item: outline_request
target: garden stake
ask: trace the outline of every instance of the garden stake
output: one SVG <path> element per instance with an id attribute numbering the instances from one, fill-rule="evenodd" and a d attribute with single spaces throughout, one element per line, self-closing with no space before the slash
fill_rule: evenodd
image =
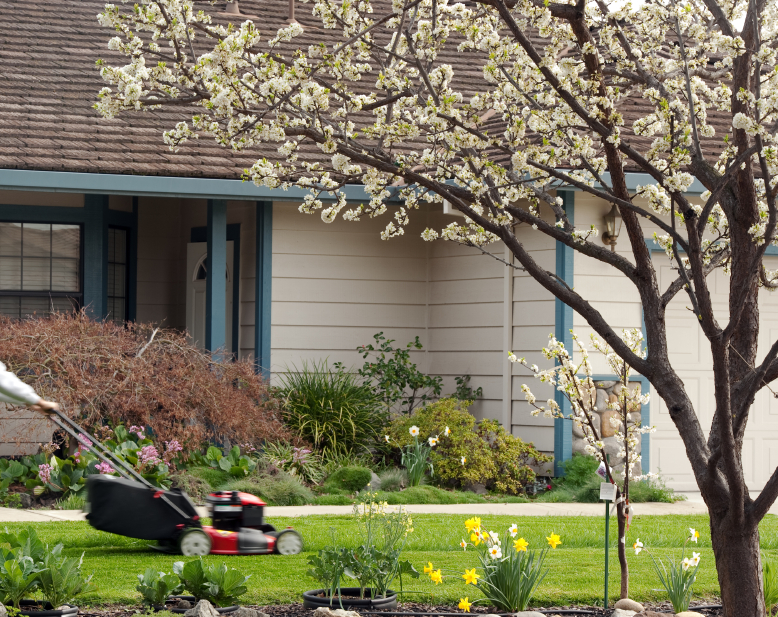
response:
<path id="1" fill-rule="evenodd" d="M 609 555 L 609 518 L 610 514 L 609 501 L 605 499 L 605 568 L 604 591 L 604 608 L 608 609 L 608 577 Z"/>

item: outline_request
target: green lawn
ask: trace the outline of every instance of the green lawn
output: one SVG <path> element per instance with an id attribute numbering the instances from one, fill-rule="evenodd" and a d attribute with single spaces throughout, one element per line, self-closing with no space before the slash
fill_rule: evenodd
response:
<path id="1" fill-rule="evenodd" d="M 545 546 L 545 537 L 552 531 L 561 535 L 563 544 L 548 554 L 549 572 L 536 597 L 535 605 L 586 604 L 601 601 L 603 584 L 603 519 L 593 517 L 523 517 L 483 516 L 484 525 L 502 534 L 512 522 L 519 523 L 519 533 L 530 542 L 530 548 Z M 147 543 L 96 531 L 83 522 L 33 523 L 41 539 L 51 544 L 63 542 L 69 554 L 84 554 L 85 570 L 93 573 L 99 591 L 81 600 L 84 605 L 138 602 L 139 595 L 135 592 L 136 574 L 151 566 L 168 572 L 179 557 L 161 554 L 146 547 Z M 302 592 L 315 587 L 315 582 L 306 575 L 308 555 L 330 542 L 330 530 L 344 543 L 354 542 L 354 524 L 349 516 L 310 516 L 291 519 L 276 518 L 271 522 L 279 528 L 290 524 L 302 533 L 305 543 L 305 553 L 295 556 L 256 556 L 234 557 L 208 556 L 207 560 L 222 561 L 252 575 L 246 604 L 271 604 L 298 601 Z M 460 576 L 465 567 L 477 566 L 476 556 L 472 552 L 464 552 L 457 546 L 464 534 L 463 515 L 415 515 L 414 520 L 415 531 L 409 540 L 405 556 L 420 570 L 428 561 L 452 575 L 437 587 L 425 576 L 406 585 L 406 590 L 422 592 L 404 598 L 453 604 L 466 595 L 472 600 L 481 596 L 472 586 L 465 586 Z M 690 526 L 701 531 L 698 550 L 703 558 L 694 591 L 701 597 L 716 596 L 718 589 L 706 516 L 636 516 L 628 535 L 629 546 L 638 538 L 659 556 L 680 555 L 680 547 Z M 631 597 L 645 601 L 661 599 L 658 582 L 646 553 L 636 557 L 630 549 L 628 557 L 631 574 Z M 761 526 L 763 547 L 768 555 L 778 556 L 778 517 L 768 516 Z M 619 583 L 615 521 L 612 517 L 610 568 L 611 598 L 615 599 Z M 7 524 L 10 530 L 20 530 L 24 524 Z"/>

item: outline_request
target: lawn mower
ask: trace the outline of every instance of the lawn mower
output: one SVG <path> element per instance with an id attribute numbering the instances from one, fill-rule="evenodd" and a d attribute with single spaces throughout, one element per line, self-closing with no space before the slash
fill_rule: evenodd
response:
<path id="1" fill-rule="evenodd" d="M 302 539 L 299 533 L 290 527 L 279 531 L 264 521 L 264 502 L 254 495 L 236 491 L 216 491 L 206 498 L 212 522 L 211 526 L 203 525 L 194 504 L 185 492 L 178 489 L 164 490 L 154 486 L 127 462 L 107 448 L 67 416 L 57 411 L 50 416 L 52 421 L 69 434 L 101 460 L 112 466 L 121 477 L 92 474 L 87 479 L 86 518 L 90 525 L 99 530 L 139 539 L 157 541 L 156 549 L 168 552 L 179 552 L 186 556 L 213 554 L 226 555 L 251 555 L 275 553 L 286 555 L 299 554 L 302 549 Z M 92 443 L 85 443 L 79 434 L 89 439 Z"/>

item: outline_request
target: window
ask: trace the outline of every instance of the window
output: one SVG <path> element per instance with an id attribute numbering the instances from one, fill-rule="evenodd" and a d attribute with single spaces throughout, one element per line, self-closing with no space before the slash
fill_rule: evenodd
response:
<path id="1" fill-rule="evenodd" d="M 0 222 L 0 314 L 20 318 L 35 314 L 44 315 L 56 311 L 69 311 L 80 306 L 83 301 L 81 279 L 81 229 L 79 225 Z"/>
<path id="2" fill-rule="evenodd" d="M 108 243 L 108 289 L 107 294 L 108 308 L 108 318 L 121 323 L 127 320 L 128 304 L 128 275 L 127 271 L 128 259 L 128 233 L 126 229 L 116 228 L 110 228 Z"/>

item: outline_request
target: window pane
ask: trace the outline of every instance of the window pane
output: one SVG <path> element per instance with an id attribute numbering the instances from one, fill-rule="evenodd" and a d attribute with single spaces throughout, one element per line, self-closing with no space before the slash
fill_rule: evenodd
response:
<path id="1" fill-rule="evenodd" d="M 109 298 L 108 302 L 109 318 L 114 321 L 118 322 L 122 322 L 126 319 L 124 311 L 125 311 L 125 300 L 122 298 Z"/>
<path id="2" fill-rule="evenodd" d="M 76 259 L 80 259 L 80 230 L 79 226 L 73 225 L 52 225 L 52 251 L 54 258 L 59 257 Z"/>
<path id="3" fill-rule="evenodd" d="M 22 289 L 39 291 L 44 290 L 48 291 L 51 287 L 51 268 L 52 262 L 49 257 L 29 257 L 25 256 L 22 265 Z"/>
<path id="4" fill-rule="evenodd" d="M 125 264 L 127 263 L 127 230 L 112 228 L 110 229 L 109 244 L 109 261 L 114 263 Z"/>
<path id="5" fill-rule="evenodd" d="M 0 255 L 5 256 L 21 256 L 22 225 L 20 223 L 0 223 Z"/>
<path id="6" fill-rule="evenodd" d="M 35 315 L 40 316 L 44 316 L 50 313 L 50 306 L 51 300 L 47 297 L 23 297 L 20 298 L 21 302 L 21 317 L 23 318 Z"/>
<path id="7" fill-rule="evenodd" d="M 17 297 L 0 296 L 0 314 L 17 319 L 20 317 L 20 299 Z"/>
<path id="8" fill-rule="evenodd" d="M 24 257 L 49 257 L 51 254 L 51 224 L 35 224 L 25 223 L 23 226 L 22 251 Z"/>
<path id="9" fill-rule="evenodd" d="M 125 298 L 126 280 L 126 266 L 119 264 L 109 264 L 108 283 L 108 295 L 114 297 Z"/>
<path id="10" fill-rule="evenodd" d="M 78 303 L 76 299 L 67 297 L 63 298 L 53 298 L 49 299 L 49 307 L 53 309 L 56 312 L 71 312 L 78 309 Z"/>
<path id="11" fill-rule="evenodd" d="M 57 258 L 52 261 L 52 291 L 80 292 L 79 277 L 79 260 L 71 258 Z M 27 282 L 25 278 L 25 287 Z"/>
<path id="12" fill-rule="evenodd" d="M 21 267 L 22 261 L 20 257 L 12 257 L 0 256 L 0 289 L 4 290 L 13 291 L 21 289 Z"/>

